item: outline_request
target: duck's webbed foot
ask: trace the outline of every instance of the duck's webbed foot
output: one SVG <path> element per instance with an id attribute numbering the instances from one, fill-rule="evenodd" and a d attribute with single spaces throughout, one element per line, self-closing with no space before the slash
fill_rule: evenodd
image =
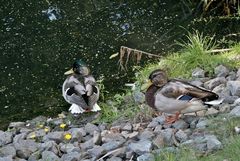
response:
<path id="1" fill-rule="evenodd" d="M 179 118 L 180 112 L 178 112 L 174 115 L 168 116 L 165 115 L 165 121 L 167 124 L 171 124 L 178 120 Z"/>

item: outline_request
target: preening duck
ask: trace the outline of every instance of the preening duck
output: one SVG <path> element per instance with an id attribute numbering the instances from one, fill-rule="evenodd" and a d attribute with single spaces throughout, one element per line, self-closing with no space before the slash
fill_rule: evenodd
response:
<path id="1" fill-rule="evenodd" d="M 145 94 L 146 103 L 151 107 L 158 111 L 163 112 L 169 114 L 175 114 L 175 116 L 166 117 L 166 122 L 171 123 L 175 122 L 179 117 L 179 114 L 191 113 L 206 109 L 211 105 L 215 105 L 220 104 L 223 100 L 218 100 L 219 96 L 215 93 L 206 89 L 199 87 L 193 85 L 184 81 L 173 79 L 169 80 L 167 76 L 166 72 L 160 69 L 157 69 L 152 72 L 149 77 L 150 83 L 148 88 Z"/>
<path id="2" fill-rule="evenodd" d="M 99 106 L 98 107 L 97 102 L 99 98 L 99 89 L 94 78 L 90 73 L 90 70 L 88 66 L 83 61 L 79 60 L 78 60 L 73 63 L 73 64 L 72 68 L 68 71 L 63 74 L 68 75 L 62 86 L 62 94 L 64 98 L 68 103 L 72 104 L 69 110 L 72 114 L 77 114 L 90 111 L 97 111 L 101 110 Z"/>

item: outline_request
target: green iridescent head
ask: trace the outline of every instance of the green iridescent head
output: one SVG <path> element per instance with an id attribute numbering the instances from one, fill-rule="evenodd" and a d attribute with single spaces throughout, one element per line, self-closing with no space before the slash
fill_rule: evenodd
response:
<path id="1" fill-rule="evenodd" d="M 85 62 L 79 59 L 80 60 L 76 60 L 73 64 L 72 69 L 68 70 L 70 71 L 65 72 L 65 75 L 74 74 L 72 73 L 84 76 L 86 76 L 90 74 L 90 70 Z"/>

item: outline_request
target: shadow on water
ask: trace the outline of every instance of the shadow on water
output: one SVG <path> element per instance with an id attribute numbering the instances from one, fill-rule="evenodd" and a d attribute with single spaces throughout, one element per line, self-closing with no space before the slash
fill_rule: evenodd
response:
<path id="1" fill-rule="evenodd" d="M 194 4 L 187 5 L 181 2 L 176 2 L 172 0 L 160 1 L 155 0 L 145 1 L 111 1 L 105 0 L 99 1 L 93 0 L 73 1 L 41 0 L 43 1 L 23 0 L 24 1 L 5 0 L 0 7 L 0 27 L 1 33 L 0 38 L 0 67 L 1 71 L 0 90 L 0 116 L 1 126 L 15 120 L 26 120 L 38 115 L 44 115 L 51 116 L 63 110 L 67 110 L 69 106 L 63 100 L 61 94 L 61 85 L 66 77 L 62 74 L 71 66 L 73 60 L 80 58 L 86 61 L 92 69 L 94 76 L 99 77 L 104 74 L 104 83 L 107 91 L 114 92 L 121 92 L 124 88 L 123 84 L 130 81 L 134 75 L 131 69 L 127 72 L 120 71 L 117 63 L 117 59 L 109 59 L 109 56 L 119 51 L 122 45 L 152 53 L 165 54 L 175 49 L 173 45 L 175 40 L 183 38 L 186 31 L 179 26 L 191 29 L 189 25 L 192 20 L 192 11 L 188 8 L 194 6 Z M 200 22 L 197 22 L 192 25 L 197 28 Z M 202 31 L 208 30 L 203 24 Z M 145 60 L 142 64 L 146 63 L 153 60 Z"/>

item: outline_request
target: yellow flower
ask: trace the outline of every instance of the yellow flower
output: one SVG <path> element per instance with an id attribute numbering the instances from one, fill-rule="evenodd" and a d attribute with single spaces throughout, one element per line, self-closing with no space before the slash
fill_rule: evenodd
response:
<path id="1" fill-rule="evenodd" d="M 64 137 L 66 140 L 70 140 L 72 137 L 73 136 L 69 133 L 66 133 Z"/>
<path id="2" fill-rule="evenodd" d="M 30 138 L 33 139 L 36 137 L 36 134 L 34 133 L 33 132 L 31 136 L 30 134 Z"/>
<path id="3" fill-rule="evenodd" d="M 50 130 L 50 128 L 49 127 L 45 127 L 44 130 L 45 132 L 49 132 Z"/>
<path id="4" fill-rule="evenodd" d="M 62 123 L 61 125 L 60 123 L 60 128 L 63 128 L 63 130 L 66 126 L 66 124 Z"/>

